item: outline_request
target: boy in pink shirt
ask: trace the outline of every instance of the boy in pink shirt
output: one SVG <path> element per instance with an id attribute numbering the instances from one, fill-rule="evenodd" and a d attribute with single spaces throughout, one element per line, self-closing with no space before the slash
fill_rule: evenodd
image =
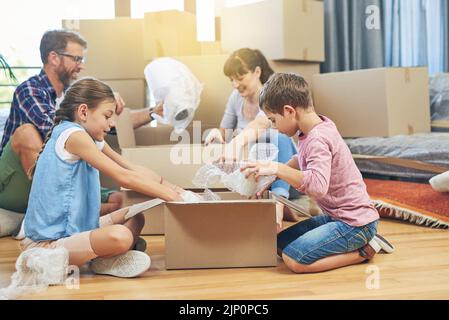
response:
<path id="1" fill-rule="evenodd" d="M 274 74 L 264 86 L 260 96 L 260 104 L 273 126 L 283 133 L 291 137 L 300 132 L 298 148 L 298 154 L 285 165 L 274 162 L 262 162 L 249 164 L 243 169 L 248 177 L 253 174 L 257 178 L 266 175 L 275 175 L 300 191 L 315 199 L 325 214 L 301 222 L 281 232 L 278 236 L 278 251 L 289 268 L 296 273 L 320 272 L 359 263 L 372 259 L 375 254 L 381 250 L 392 253 L 393 247 L 385 239 L 376 234 L 379 215 L 370 200 L 361 174 L 356 166 L 349 149 L 331 120 L 317 114 L 314 109 L 308 84 L 302 77 L 294 74 Z"/>

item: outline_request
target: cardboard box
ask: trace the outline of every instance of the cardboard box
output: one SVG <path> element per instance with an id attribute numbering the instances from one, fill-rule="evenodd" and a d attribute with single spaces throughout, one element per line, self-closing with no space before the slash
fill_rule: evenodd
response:
<path id="1" fill-rule="evenodd" d="M 227 102 L 232 91 L 232 87 L 228 78 L 224 75 L 223 68 L 225 63 L 229 56 L 230 55 L 223 55 L 187 56 L 179 56 L 175 58 L 187 66 L 203 85 L 203 90 L 199 107 L 196 111 L 194 120 L 201 121 L 202 126 L 213 127 L 218 128 L 221 121 L 226 107 Z"/>
<path id="2" fill-rule="evenodd" d="M 307 62 L 289 61 L 275 61 L 271 60 L 269 62 L 274 71 L 278 73 L 291 73 L 291 72 L 299 74 L 310 84 L 312 85 L 313 75 L 320 74 L 320 64 L 318 63 Z"/>
<path id="3" fill-rule="evenodd" d="M 324 6 L 322 2 L 310 0 L 266 0 L 260 2 L 224 9 L 221 18 L 222 46 L 225 51 L 232 52 L 241 48 L 247 47 L 260 49 L 268 59 L 277 60 L 294 60 L 323 62 L 325 58 L 324 21 Z"/>
<path id="4" fill-rule="evenodd" d="M 343 137 L 391 136 L 404 134 L 425 133 L 430 132 L 430 117 L 428 75 L 427 68 L 382 68 L 375 69 L 314 75 L 312 88 L 316 111 L 328 117 L 334 121 Z"/>
<path id="5" fill-rule="evenodd" d="M 199 168 L 206 164 L 218 159 L 222 152 L 223 145 L 214 144 L 209 146 L 184 144 L 176 144 L 178 145 L 153 146 L 130 148 L 122 148 L 122 156 L 134 163 L 151 169 L 164 177 L 164 179 L 181 187 L 187 189 L 193 189 L 197 187 L 191 182 Z M 211 188 L 223 188 L 222 184 L 210 185 Z"/>
<path id="6" fill-rule="evenodd" d="M 143 19 L 122 18 L 104 20 L 79 20 L 76 24 L 63 21 L 63 26 L 68 27 L 80 33 L 87 41 L 87 53 L 85 66 L 85 70 L 79 76 L 90 76 L 105 80 L 116 79 L 142 79 L 145 62 L 143 52 Z"/>
<path id="7" fill-rule="evenodd" d="M 143 36 L 144 50 L 144 56 L 145 60 L 150 60 L 158 57 L 169 56 L 192 55 L 198 55 L 202 52 L 200 44 L 197 40 L 196 27 L 196 19 L 195 15 L 189 12 L 177 11 L 169 11 L 145 13 L 144 18 L 144 32 Z"/>
<path id="8" fill-rule="evenodd" d="M 172 269 L 225 268 L 254 267 L 273 267 L 277 265 L 276 242 L 276 221 L 275 202 L 271 200 L 247 201 L 238 200 L 234 201 L 205 202 L 196 204 L 176 203 L 165 203 L 165 227 L 166 269 Z"/>
<path id="9" fill-rule="evenodd" d="M 132 110 L 126 107 L 120 116 L 116 117 L 115 122 L 117 133 L 117 142 L 120 148 L 132 148 L 145 146 L 166 145 L 176 144 L 179 143 L 188 144 L 192 143 L 201 144 L 211 126 L 204 126 L 201 122 L 193 121 L 182 134 L 177 134 L 171 126 L 158 124 L 158 127 L 153 127 L 149 124 L 141 127 L 134 130 L 131 117 Z"/>
<path id="10" fill-rule="evenodd" d="M 164 206 L 158 206 L 147 210 L 144 212 L 145 220 L 145 224 L 142 230 L 141 235 L 165 235 L 165 229 Z M 122 190 L 124 197 L 124 207 L 129 206 L 143 202 L 154 199 L 150 197 L 137 192 L 132 190 Z M 220 196 L 222 200 L 247 200 L 238 194 L 226 191 L 220 192 L 215 192 Z M 191 189 L 192 191 L 201 193 L 202 190 L 195 189 Z"/>
<path id="11" fill-rule="evenodd" d="M 133 80 L 102 80 L 106 83 L 112 87 L 115 92 L 119 92 L 121 96 L 124 100 L 127 107 L 133 109 L 140 109 L 146 107 L 146 81 L 143 79 L 137 79 Z"/>
<path id="12" fill-rule="evenodd" d="M 217 41 L 213 41 L 209 42 L 200 42 L 201 50 L 201 55 L 218 55 L 223 54 L 222 45 L 221 47 L 221 42 Z"/>
<path id="13" fill-rule="evenodd" d="M 166 264 L 167 269 L 227 268 L 248 267 L 269 267 L 277 265 L 276 246 L 276 212 L 274 200 L 244 200 L 241 196 L 234 193 L 220 192 L 221 201 L 203 202 L 194 204 L 174 202 L 168 203 L 163 203 L 144 212 L 146 221 L 142 234 L 161 234 L 165 232 Z M 128 190 L 125 192 L 125 204 L 130 205 L 149 200 L 149 198 Z"/>

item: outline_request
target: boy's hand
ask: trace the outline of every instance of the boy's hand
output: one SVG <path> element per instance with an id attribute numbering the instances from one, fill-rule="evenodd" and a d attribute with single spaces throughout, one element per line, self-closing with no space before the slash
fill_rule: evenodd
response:
<path id="1" fill-rule="evenodd" d="M 270 176 L 277 175 L 279 168 L 279 164 L 278 162 L 268 161 L 259 161 L 255 163 L 250 163 L 246 164 L 242 169 L 241 167 L 241 172 L 245 172 L 245 177 L 248 178 L 253 174 L 257 182 L 258 182 L 259 177 L 264 176 Z"/>

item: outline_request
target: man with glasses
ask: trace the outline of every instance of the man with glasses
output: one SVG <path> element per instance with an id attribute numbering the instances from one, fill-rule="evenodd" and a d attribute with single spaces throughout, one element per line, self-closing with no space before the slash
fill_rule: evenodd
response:
<path id="1" fill-rule="evenodd" d="M 52 30 L 46 32 L 41 39 L 40 52 L 43 67 L 40 73 L 30 78 L 18 86 L 14 93 L 10 114 L 5 125 L 4 133 L 0 147 L 0 209 L 21 213 L 26 213 L 31 185 L 31 180 L 29 174 L 30 169 L 34 164 L 43 144 L 46 135 L 53 125 L 56 111 L 65 91 L 73 81 L 77 79 L 79 74 L 84 68 L 84 57 L 87 47 L 87 43 L 78 33 L 64 30 Z M 102 214 L 111 212 L 121 207 L 122 199 L 121 193 L 111 191 L 106 189 L 102 189 Z M 8 212 L 8 219 L 0 213 L 0 236 L 6 235 L 19 225 L 23 215 L 12 215 Z M 149 110 L 143 109 L 135 113 L 133 120 L 136 128 L 151 121 Z M 120 114 L 124 107 L 124 103 L 119 94 L 116 92 L 117 108 L 116 113 Z"/>

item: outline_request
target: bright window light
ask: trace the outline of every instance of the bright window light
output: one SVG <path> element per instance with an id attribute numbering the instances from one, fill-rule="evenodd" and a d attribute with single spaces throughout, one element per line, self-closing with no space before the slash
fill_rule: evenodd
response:
<path id="1" fill-rule="evenodd" d="M 232 7 L 244 5 L 254 3 L 261 2 L 265 0 L 226 0 L 226 7 Z"/>
<path id="2" fill-rule="evenodd" d="M 40 59 L 39 48 L 40 41 L 43 34 L 46 30 L 53 29 L 60 29 L 62 26 L 61 21 L 65 19 L 113 19 L 115 15 L 115 9 L 114 0 L 60 0 L 56 1 L 52 0 L 16 0 L 4 1 L 2 0 L 0 14 L 0 30 L 2 30 L 0 38 L 0 52 L 5 56 L 11 65 L 41 66 L 42 63 Z"/>
<path id="3" fill-rule="evenodd" d="M 214 1 L 208 0 L 196 0 L 196 10 L 197 32 L 197 41 L 215 41 L 215 10 Z"/>
<path id="4" fill-rule="evenodd" d="M 156 12 L 169 10 L 173 10 L 184 11 L 184 0 L 131 0 L 131 18 L 144 18 L 144 12 Z"/>

